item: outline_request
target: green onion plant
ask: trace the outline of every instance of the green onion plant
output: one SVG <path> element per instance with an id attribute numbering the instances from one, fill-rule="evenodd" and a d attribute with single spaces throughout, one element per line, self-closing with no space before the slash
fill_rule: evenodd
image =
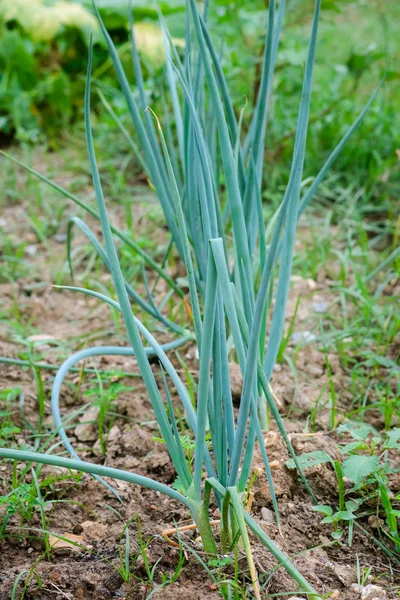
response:
<path id="1" fill-rule="evenodd" d="M 185 49 L 183 59 L 174 46 L 160 14 L 167 59 L 165 69 L 165 114 L 159 119 L 147 106 L 146 93 L 130 17 L 132 60 L 137 83 L 134 92 L 125 75 L 117 51 L 94 5 L 135 130 L 134 140 L 117 116 L 116 121 L 159 197 L 173 244 L 186 268 L 193 332 L 171 321 L 156 304 L 147 285 L 147 301 L 125 281 L 114 242 L 114 235 L 135 250 L 180 299 L 185 295 L 169 274 L 128 237 L 110 225 L 101 183 L 90 122 L 90 100 L 92 53 L 90 48 L 85 99 L 86 138 L 98 212 L 39 173 L 40 177 L 100 220 L 105 247 L 81 219 L 73 218 L 69 227 L 78 226 L 94 246 L 113 278 L 116 300 L 86 289 L 70 288 L 97 297 L 122 313 L 130 348 L 106 346 L 86 349 L 70 357 L 58 371 L 53 387 L 52 407 L 56 428 L 72 458 L 0 448 L 0 457 L 58 465 L 87 472 L 99 478 L 105 476 L 125 480 L 160 492 L 186 505 L 198 527 L 205 551 L 215 556 L 219 548 L 228 552 L 239 538 L 245 549 L 256 597 L 260 597 L 248 534 L 249 527 L 293 577 L 304 593 L 315 600 L 319 595 L 245 509 L 243 501 L 250 481 L 254 450 L 258 442 L 264 463 L 279 527 L 279 514 L 263 437 L 268 416 L 273 416 L 306 488 L 314 499 L 285 430 L 269 383 L 282 338 L 289 288 L 297 223 L 336 157 L 367 111 L 377 91 L 323 165 L 306 192 L 301 189 L 321 0 L 316 0 L 307 58 L 290 175 L 280 206 L 269 223 L 264 220 L 262 193 L 265 140 L 274 71 L 285 10 L 285 0 L 270 1 L 260 88 L 247 135 L 242 134 L 242 115 L 237 119 L 219 57 L 207 26 L 208 1 L 200 14 L 194 0 L 187 0 Z M 79 361 L 98 354 L 135 354 L 162 436 L 176 470 L 179 485 L 173 488 L 146 477 L 81 461 L 66 436 L 59 412 L 59 394 L 66 373 Z M 189 339 L 195 340 L 199 354 L 199 374 L 196 407 L 167 353 Z M 186 457 L 170 400 L 172 387 L 179 398 L 195 443 L 193 462 Z M 139 306 L 178 338 L 162 347 L 134 313 Z M 228 362 L 233 347 L 244 379 L 239 411 L 235 414 L 232 402 Z M 220 547 L 210 526 L 209 507 L 212 493 L 221 510 Z M 163 399 L 148 359 L 149 354 L 157 357 L 162 368 L 167 404 Z"/>

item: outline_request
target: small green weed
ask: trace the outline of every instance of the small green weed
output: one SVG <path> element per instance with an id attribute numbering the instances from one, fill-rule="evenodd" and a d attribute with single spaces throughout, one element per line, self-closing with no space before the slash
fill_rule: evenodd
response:
<path id="1" fill-rule="evenodd" d="M 113 404 L 120 394 L 124 392 L 129 392 L 134 391 L 132 387 L 126 386 L 119 382 L 112 382 L 105 386 L 100 374 L 97 378 L 98 385 L 84 392 L 84 396 L 88 398 L 92 405 L 99 407 L 99 413 L 97 419 L 97 428 L 101 454 L 104 456 L 106 453 L 106 447 L 107 435 L 113 425 L 117 415 L 114 411 Z"/>
<path id="2" fill-rule="evenodd" d="M 325 515 L 323 522 L 333 524 L 334 530 L 332 536 L 336 539 L 341 539 L 343 522 L 348 522 L 348 544 L 352 544 L 354 522 L 360 515 L 359 508 L 363 508 L 363 514 L 374 514 L 378 516 L 383 513 L 385 521 L 380 528 L 383 534 L 400 550 L 400 540 L 397 521 L 400 514 L 398 497 L 394 497 L 390 489 L 390 476 L 395 473 L 388 452 L 400 449 L 400 428 L 395 428 L 382 434 L 369 424 L 363 423 L 348 422 L 338 427 L 337 432 L 351 437 L 352 441 L 341 447 L 341 454 L 346 457 L 342 463 L 333 459 L 324 451 L 314 451 L 302 454 L 299 458 L 304 469 L 328 463 L 332 465 L 337 477 L 339 496 L 339 510 L 334 510 L 331 506 L 323 505 L 316 505 L 313 509 Z M 285 465 L 292 470 L 295 464 L 290 460 Z M 348 500 L 345 499 L 350 493 L 352 497 Z M 346 489 L 346 480 L 350 485 Z"/>
<path id="3" fill-rule="evenodd" d="M 11 441 L 14 437 L 20 433 L 21 429 L 14 421 L 14 405 L 16 400 L 21 399 L 21 389 L 16 387 L 16 388 L 5 389 L 0 392 L 0 445 L 5 445 Z"/>
<path id="4" fill-rule="evenodd" d="M 31 521 L 34 514 L 39 512 L 41 519 L 43 531 L 47 531 L 46 520 L 46 514 L 53 508 L 53 504 L 58 502 L 59 493 L 56 485 L 63 481 L 70 480 L 77 482 L 81 479 L 80 475 L 69 473 L 67 475 L 61 474 L 50 475 L 39 481 L 41 469 L 40 466 L 35 470 L 31 469 L 32 481 L 27 481 L 24 472 L 20 478 L 14 469 L 13 476 L 13 486 L 11 491 L 7 494 L 0 496 L 0 506 L 5 505 L 5 511 L 0 528 L 0 538 L 5 536 L 8 523 L 13 516 L 17 516 L 19 521 L 19 526 L 22 527 L 24 523 Z M 49 553 L 48 540 L 45 534 L 45 543 L 47 555 Z"/>

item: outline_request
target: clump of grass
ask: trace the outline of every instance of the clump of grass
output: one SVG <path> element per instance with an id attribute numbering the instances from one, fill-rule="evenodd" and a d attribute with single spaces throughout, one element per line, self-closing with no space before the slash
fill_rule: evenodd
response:
<path id="1" fill-rule="evenodd" d="M 231 550 L 240 538 L 246 553 L 256 598 L 261 597 L 247 529 L 251 529 L 312 600 L 320 596 L 249 514 L 243 504 L 251 477 L 251 463 L 258 442 L 270 487 L 278 526 L 279 513 L 262 433 L 268 410 L 276 421 L 294 463 L 309 493 L 314 497 L 287 436 L 269 382 L 281 343 L 289 288 L 297 221 L 308 205 L 328 169 L 363 116 L 373 98 L 343 138 L 303 196 L 301 191 L 320 5 L 316 0 L 303 85 L 291 172 L 280 207 L 267 227 L 264 223 L 261 190 L 265 136 L 273 74 L 286 2 L 270 3 L 259 97 L 247 137 L 242 143 L 240 125 L 233 110 L 229 92 L 206 24 L 207 2 L 201 17 L 194 0 L 187 0 L 186 54 L 182 63 L 160 15 L 167 56 L 166 75 L 173 115 L 167 105 L 163 123 L 146 108 L 146 99 L 138 54 L 132 37 L 132 55 L 139 97 L 135 100 L 113 44 L 96 10 L 134 125 L 138 143 L 132 145 L 160 200 L 173 242 L 186 268 L 190 307 L 199 355 L 199 378 L 195 409 L 188 391 L 166 352 L 188 339 L 186 329 L 166 318 L 149 293 L 145 301 L 124 279 L 114 241 L 114 234 L 138 252 L 182 299 L 183 291 L 142 249 L 110 224 L 98 169 L 90 121 L 90 94 L 92 53 L 90 49 L 85 100 L 86 139 L 97 204 L 97 213 L 68 192 L 67 196 L 100 220 L 105 248 L 82 221 L 75 219 L 111 272 L 117 300 L 89 290 L 70 288 L 98 297 L 122 313 L 130 348 L 108 347 L 87 349 L 68 359 L 58 373 L 53 387 L 52 404 L 57 429 L 74 460 L 56 456 L 0 448 L 1 457 L 52 464 L 131 482 L 159 492 L 187 506 L 199 529 L 205 551 L 212 555 Z M 58 396 L 65 374 L 78 360 L 100 354 L 135 354 L 162 436 L 179 477 L 173 488 L 143 476 L 80 461 L 64 432 L 59 413 Z M 163 348 L 140 320 L 133 315 L 131 301 L 180 337 Z M 228 340 L 232 340 L 243 377 L 243 390 L 237 418 L 233 410 L 228 363 Z M 170 399 L 172 387 L 178 395 L 194 440 L 194 454 L 185 453 Z M 208 510 L 212 492 L 221 510 L 220 546 L 212 531 Z M 165 373 L 166 406 L 147 356 L 156 355 Z M 267 313 L 273 305 L 267 348 L 264 342 L 267 331 Z"/>

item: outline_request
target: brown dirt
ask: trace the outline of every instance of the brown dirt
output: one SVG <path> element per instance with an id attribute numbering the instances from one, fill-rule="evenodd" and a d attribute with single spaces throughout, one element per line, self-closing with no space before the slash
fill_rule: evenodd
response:
<path id="1" fill-rule="evenodd" d="M 172 578 L 179 561 L 179 552 L 160 537 L 163 529 L 190 522 L 190 517 L 182 506 L 153 492 L 120 482 L 114 483 L 123 503 L 85 473 L 77 482 L 70 477 L 54 483 L 47 498 L 46 526 L 48 531 L 77 541 L 81 547 L 56 544 L 48 560 L 44 552 L 42 526 L 38 512 L 22 523 L 16 515 L 8 523 L 6 537 L 0 543 L 0 600 L 9 600 L 16 577 L 23 571 L 36 573 L 27 586 L 25 599 L 61 600 L 144 599 L 153 591 L 154 598 L 204 600 L 222 597 L 192 552 L 204 557 L 196 536 L 186 535 L 182 568 L 176 581 L 162 588 L 163 581 Z M 363 568 L 373 567 L 371 574 L 386 591 L 386 598 L 398 597 L 395 586 L 400 573 L 397 565 L 389 567 L 387 557 L 356 528 L 352 548 L 344 541 L 333 543 L 328 527 L 321 522 L 297 477 L 285 467 L 287 452 L 274 428 L 264 437 L 275 481 L 282 523 L 281 533 L 261 518 L 262 508 L 272 509 L 270 492 L 264 477 L 260 476 L 254 486 L 253 515 L 320 593 L 344 600 L 356 600 L 359 596 L 350 587 L 357 582 L 356 556 Z M 11 314 L 16 299 L 22 321 L 28 329 L 52 335 L 54 340 L 37 346 L 42 361 L 58 364 L 69 352 L 89 344 L 88 337 L 92 335 L 96 344 L 122 343 L 123 337 L 112 320 L 107 307 L 92 299 L 49 289 L 53 276 L 65 262 L 65 247 L 50 239 L 47 249 L 35 239 L 22 218 L 24 208 L 8 206 L 5 218 L 15 225 L 13 234 L 36 244 L 37 254 L 27 260 L 36 268 L 34 277 L 28 275 L 17 282 L 0 284 L 1 311 Z M 118 381 L 133 389 L 121 393 L 114 405 L 116 416 L 105 456 L 101 457 L 93 439 L 81 443 L 69 432 L 71 439 L 82 458 L 147 475 L 171 485 L 176 475 L 164 445 L 152 441 L 157 431 L 141 379 L 121 376 Z M 298 351 L 297 382 L 287 364 L 278 365 L 274 370 L 272 386 L 286 413 L 286 426 L 298 453 L 321 448 L 339 456 L 337 440 L 329 431 L 328 410 L 318 410 L 317 423 L 320 431 L 314 436 L 303 435 L 305 420 L 318 398 L 321 407 L 328 398 L 325 356 L 310 344 Z M 287 322 L 292 318 L 299 293 L 302 298 L 296 322 L 300 331 L 309 330 L 315 321 L 312 302 L 335 304 L 327 277 L 318 282 L 294 277 Z M 295 585 L 283 568 L 271 573 L 277 563 L 262 545 L 252 538 L 256 565 L 264 586 L 263 598 L 292 590 L 295 597 Z M 37 392 L 32 372 L 28 369 L 0 364 L 0 391 L 19 386 L 25 394 L 25 418 L 34 423 L 37 418 Z M 309 481 L 321 504 L 334 504 L 337 497 L 335 476 L 330 466 L 323 465 L 309 470 Z M 93 379 L 88 375 L 81 378 L 74 374 L 69 379 L 76 387 L 63 386 L 62 415 L 72 412 L 88 401 L 84 394 Z M 351 401 L 347 375 L 333 353 L 329 359 L 338 400 L 338 412 L 344 414 Z M 18 330 L 11 322 L 2 321 L 0 325 L 0 356 L 17 357 L 24 350 Z M 131 372 L 135 370 L 135 359 L 113 357 L 93 359 L 85 365 Z M 148 582 L 144 561 L 138 550 L 138 514 L 150 568 L 156 565 L 153 585 Z M 130 533 L 131 580 L 125 584 L 119 572 L 125 559 L 125 523 Z M 52 429 L 48 401 L 54 372 L 43 371 L 46 400 L 46 426 Z M 182 351 L 193 374 L 198 375 L 195 349 L 189 346 Z M 0 465 L 3 493 L 10 491 L 11 464 Z M 17 442 L 29 442 L 30 437 L 17 408 L 13 419 L 21 428 Z M 59 469 L 44 466 L 39 477 L 63 474 Z M 245 574 L 247 569 L 244 557 L 240 555 L 240 566 Z M 256 454 L 254 467 L 262 464 L 260 456 Z M 361 525 L 369 527 L 365 518 Z"/>

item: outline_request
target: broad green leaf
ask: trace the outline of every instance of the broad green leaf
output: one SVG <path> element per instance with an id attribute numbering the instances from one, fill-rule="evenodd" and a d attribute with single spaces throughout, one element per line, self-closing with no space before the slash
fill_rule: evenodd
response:
<path id="1" fill-rule="evenodd" d="M 368 359 L 365 364 L 372 366 L 376 363 L 384 367 L 384 368 L 391 369 L 399 370 L 400 368 L 397 362 L 386 357 L 371 353 Z"/>
<path id="2" fill-rule="evenodd" d="M 386 433 L 387 437 L 384 444 L 385 448 L 392 449 L 396 449 L 400 448 L 400 428 L 394 428 L 390 431 Z"/>
<path id="3" fill-rule="evenodd" d="M 361 502 L 357 502 L 354 500 L 347 500 L 345 504 L 347 511 L 352 512 L 353 512 L 358 509 Z"/>
<path id="4" fill-rule="evenodd" d="M 342 425 L 338 427 L 338 433 L 348 432 L 354 439 L 359 440 L 365 441 L 371 433 L 375 437 L 379 438 L 380 436 L 379 432 L 371 425 L 367 423 L 361 423 L 349 422 Z"/>
<path id="5" fill-rule="evenodd" d="M 131 6 L 135 19 L 148 19 L 157 20 L 157 8 L 155 3 L 144 0 L 96 0 L 96 5 L 104 21 L 107 28 L 111 30 L 124 28 L 127 24 L 129 7 Z M 185 4 L 185 0 L 162 0 L 157 2 L 159 8 L 165 16 L 180 13 L 184 10 Z M 92 0 L 81 0 L 84 6 L 90 9 L 92 5 Z"/>
<path id="6" fill-rule="evenodd" d="M 316 512 L 318 512 L 323 514 L 327 516 L 331 516 L 333 512 L 333 510 L 331 506 L 327 505 L 316 505 L 311 508 Z"/>
<path id="7" fill-rule="evenodd" d="M 358 449 L 365 449 L 365 445 L 363 441 L 361 440 L 359 441 L 355 441 L 348 444 L 341 448 L 340 451 L 341 454 L 349 454 L 349 453 Z"/>
<path id="8" fill-rule="evenodd" d="M 327 516 L 322 520 L 322 523 L 326 524 L 330 524 L 334 522 L 335 521 L 335 517 L 331 515 Z"/>
<path id="9" fill-rule="evenodd" d="M 299 462 L 302 469 L 309 468 L 323 464 L 329 463 L 333 463 L 332 458 L 324 451 L 318 451 L 314 451 L 300 455 L 297 458 Z M 285 464 L 287 468 L 292 469 L 297 468 L 293 459 L 289 459 Z"/>
<path id="10" fill-rule="evenodd" d="M 356 484 L 362 483 L 363 479 L 369 475 L 377 471 L 379 464 L 379 456 L 368 456 L 354 455 L 344 461 L 342 467 L 344 477 L 346 477 L 352 482 Z"/>
<path id="11" fill-rule="evenodd" d="M 355 517 L 352 511 L 337 511 L 339 512 L 335 513 L 334 518 L 337 520 L 347 520 L 349 521 L 354 519 Z"/>

